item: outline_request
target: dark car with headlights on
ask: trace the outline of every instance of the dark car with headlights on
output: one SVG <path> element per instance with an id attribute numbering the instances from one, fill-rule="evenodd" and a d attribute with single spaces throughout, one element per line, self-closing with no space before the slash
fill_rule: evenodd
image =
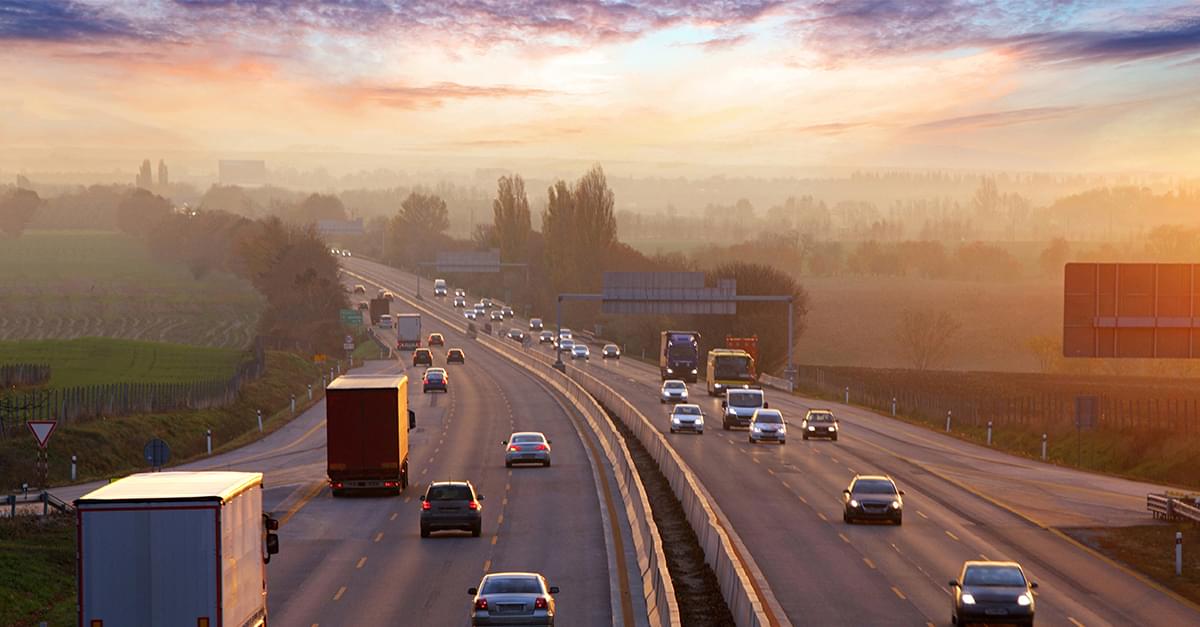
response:
<path id="1" fill-rule="evenodd" d="M 518 572 L 486 573 L 478 587 L 469 588 L 468 592 L 473 598 L 470 618 L 472 627 L 503 625 L 524 625 L 553 627 L 555 622 L 556 604 L 553 595 L 560 593 L 557 586 L 548 586 L 544 577 L 538 573 Z"/>
<path id="2" fill-rule="evenodd" d="M 428 367 L 433 365 L 433 361 L 432 352 L 427 348 L 416 348 L 413 353 L 412 362 L 413 366 L 424 365 Z"/>
<path id="3" fill-rule="evenodd" d="M 847 489 L 843 491 L 844 508 L 843 521 L 849 523 L 861 520 L 875 520 L 886 521 L 901 525 L 903 512 L 903 491 L 898 489 L 890 477 L 879 475 L 856 475 Z"/>
<path id="4" fill-rule="evenodd" d="M 1036 582 L 1029 581 L 1020 565 L 1014 562 L 978 561 L 966 561 L 959 579 L 948 582 L 954 594 L 952 623 L 958 625 L 982 624 L 993 625 L 999 624 L 1033 626 L 1035 613 L 1035 596 L 1033 591 L 1038 587 Z"/>
<path id="5" fill-rule="evenodd" d="M 602 359 L 620 359 L 620 350 L 618 345 L 609 343 L 611 344 L 605 344 L 602 349 Z"/>
<path id="6" fill-rule="evenodd" d="M 467 481 L 444 481 L 431 483 L 426 492 L 421 498 L 422 506 L 420 517 L 420 537 L 429 537 L 432 532 L 446 530 L 458 530 L 470 532 L 473 537 L 480 537 L 481 531 L 483 496 L 476 493 L 472 484 Z"/>
<path id="7" fill-rule="evenodd" d="M 459 348 L 452 348 L 447 351 L 446 362 L 449 363 L 456 363 L 465 364 L 465 354 L 463 350 Z"/>
<path id="8" fill-rule="evenodd" d="M 826 438 L 837 442 L 840 428 L 839 423 L 830 410 L 809 410 L 802 422 L 802 439 L 807 440 L 814 438 Z"/>
<path id="9" fill-rule="evenodd" d="M 423 378 L 423 393 L 427 393 L 432 390 L 435 391 L 448 392 L 448 376 L 445 370 L 441 368 L 430 368 L 425 371 Z"/>

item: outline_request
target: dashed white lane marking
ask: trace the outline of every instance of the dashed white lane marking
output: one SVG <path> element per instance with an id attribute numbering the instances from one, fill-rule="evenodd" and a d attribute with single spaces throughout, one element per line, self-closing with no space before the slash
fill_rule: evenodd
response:
<path id="1" fill-rule="evenodd" d="M 341 586 L 338 590 L 333 597 L 333 601 L 339 601 L 347 590 L 346 586 Z"/>

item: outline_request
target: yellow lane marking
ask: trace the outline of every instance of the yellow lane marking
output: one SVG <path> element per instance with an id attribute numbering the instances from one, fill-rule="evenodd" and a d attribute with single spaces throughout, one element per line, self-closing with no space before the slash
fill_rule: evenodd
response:
<path id="1" fill-rule="evenodd" d="M 807 504 L 808 504 L 808 502 L 806 498 L 801 495 L 798 495 L 799 500 L 804 503 Z"/>
<path id="2" fill-rule="evenodd" d="M 292 517 L 313 498 L 318 494 L 325 484 L 322 482 L 316 482 L 308 488 L 308 489 L 287 511 L 279 520 L 279 524 L 281 527 L 287 524 Z"/>
<path id="3" fill-rule="evenodd" d="M 1068 616 L 1068 621 L 1074 625 L 1076 627 L 1084 627 L 1083 623 L 1080 622 L 1073 617 Z"/>
<path id="4" fill-rule="evenodd" d="M 848 544 L 852 543 L 851 542 L 849 538 L 842 533 L 839 532 L 838 535 L 842 540 Z"/>
<path id="5" fill-rule="evenodd" d="M 757 458 L 753 458 L 753 462 L 757 464 L 759 464 L 761 463 L 759 459 Z"/>
<path id="6" fill-rule="evenodd" d="M 840 463 L 837 459 L 835 456 L 834 458 L 831 454 L 831 461 L 834 463 Z"/>
<path id="7" fill-rule="evenodd" d="M 790 484 L 788 482 L 781 480 L 782 485 L 786 488 L 790 490 L 791 488 Z"/>
<path id="8" fill-rule="evenodd" d="M 508 503 L 508 498 L 506 497 L 505 496 L 502 500 L 502 506 L 506 506 Z"/>
<path id="9" fill-rule="evenodd" d="M 392 513 L 390 517 L 389 518 L 390 521 L 393 521 L 397 518 L 398 514 L 399 513 Z M 407 497 L 406 499 L 406 503 L 408 501 Z"/>
<path id="10" fill-rule="evenodd" d="M 380 542 L 383 536 L 383 532 L 379 532 L 375 537 L 373 541 L 373 542 L 377 543 Z"/>
<path id="11" fill-rule="evenodd" d="M 510 491 L 511 489 L 511 483 L 506 483 L 505 489 L 506 491 Z"/>
<path id="12" fill-rule="evenodd" d="M 502 524 L 504 519 L 504 516 L 502 512 L 498 517 L 497 524 L 498 525 Z"/>
<path id="13" fill-rule="evenodd" d="M 339 601 L 347 590 L 346 586 L 341 586 L 338 590 L 333 597 L 333 601 Z"/>
<path id="14" fill-rule="evenodd" d="M 928 516 L 919 510 L 918 509 L 917 514 L 923 518 L 928 519 Z"/>
<path id="15" fill-rule="evenodd" d="M 490 559 L 484 561 L 483 569 L 485 573 L 490 570 L 491 564 L 492 563 Z"/>
<path id="16" fill-rule="evenodd" d="M 828 520 L 826 516 L 821 512 L 818 512 L 817 514 L 820 519 L 824 521 L 826 521 Z"/>
<path id="17" fill-rule="evenodd" d="M 867 566 L 872 569 L 876 569 L 876 565 L 869 558 L 863 557 L 862 559 Z"/>
<path id="18" fill-rule="evenodd" d="M 367 556 L 364 556 L 360 558 L 360 559 L 357 563 L 355 568 L 357 569 L 361 569 L 367 560 Z"/>
<path id="19" fill-rule="evenodd" d="M 768 468 L 767 471 L 770 475 L 774 476 L 776 474 L 774 470 L 770 468 Z"/>
<path id="20" fill-rule="evenodd" d="M 410 502 L 412 497 L 410 496 L 406 496 L 404 499 L 404 503 L 408 503 Z M 395 515 L 396 514 L 393 514 L 393 520 Z"/>
<path id="21" fill-rule="evenodd" d="M 948 530 L 945 530 L 945 534 L 951 538 L 957 541 L 961 540 L 954 534 Z"/>
<path id="22" fill-rule="evenodd" d="M 427 474 L 428 470 L 428 468 L 424 468 L 426 469 L 423 469 L 421 474 L 423 475 Z"/>
<path id="23" fill-rule="evenodd" d="M 498 541 L 498 537 L 497 535 L 493 535 L 491 539 L 491 543 L 493 546 L 496 545 L 497 541 Z"/>
<path id="24" fill-rule="evenodd" d="M 979 556 L 982 560 L 987 561 L 991 561 L 989 557 L 984 554 L 980 553 Z"/>
<path id="25" fill-rule="evenodd" d="M 906 600 L 907 598 L 902 592 L 901 590 L 894 586 L 892 586 L 892 590 L 897 596 L 899 598 L 903 600 Z"/>

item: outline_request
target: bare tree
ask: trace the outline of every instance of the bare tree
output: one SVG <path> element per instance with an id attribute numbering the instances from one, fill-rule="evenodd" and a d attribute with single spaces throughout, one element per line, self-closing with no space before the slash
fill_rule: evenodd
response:
<path id="1" fill-rule="evenodd" d="M 948 356 L 955 337 L 961 328 L 961 324 L 947 312 L 928 309 L 910 310 L 903 311 L 897 327 L 896 338 L 902 355 L 916 370 L 928 370 L 942 364 Z"/>
<path id="2" fill-rule="evenodd" d="M 32 219 L 42 202 L 37 193 L 26 189 L 16 189 L 7 194 L 0 195 L 0 231 L 14 238 L 19 237 Z"/>

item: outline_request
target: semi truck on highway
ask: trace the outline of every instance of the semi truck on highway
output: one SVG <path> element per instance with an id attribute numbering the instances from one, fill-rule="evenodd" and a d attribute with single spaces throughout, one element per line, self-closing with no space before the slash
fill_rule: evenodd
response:
<path id="1" fill-rule="evenodd" d="M 203 471 L 199 472 L 158 472 L 131 475 L 97 489 L 76 500 L 78 535 L 77 570 L 79 626 L 84 627 L 152 627 L 162 625 L 235 626 L 265 626 L 267 622 L 267 598 L 266 563 L 278 551 L 277 522 L 262 512 L 262 473 L 252 472 Z"/>
<path id="2" fill-rule="evenodd" d="M 370 320 L 372 325 L 377 325 L 383 315 L 390 313 L 390 301 L 384 298 L 374 298 L 369 301 L 369 310 Z"/>
<path id="3" fill-rule="evenodd" d="M 326 387 L 327 472 L 333 496 L 343 496 L 347 491 L 362 490 L 384 491 L 400 494 L 409 485 L 409 430 L 415 426 L 415 414 L 408 409 L 408 379 L 405 375 L 357 374 L 337 377 Z"/>
<path id="4" fill-rule="evenodd" d="M 695 383 L 698 379 L 698 368 L 700 364 L 699 341 L 701 336 L 698 332 L 688 331 L 676 331 L 668 330 L 661 332 L 660 347 L 660 374 L 662 380 L 673 379 L 680 379 Z"/>
<path id="5" fill-rule="evenodd" d="M 419 313 L 408 313 L 406 314 L 396 314 L 395 319 L 395 325 L 397 341 L 397 348 L 400 350 L 411 350 L 420 347 L 422 335 L 421 330 L 421 317 Z"/>
<path id="6" fill-rule="evenodd" d="M 754 361 L 750 354 L 744 350 L 726 349 L 711 349 L 708 354 L 706 368 L 707 392 L 713 396 L 722 396 L 729 388 L 761 388 L 755 376 Z"/>

